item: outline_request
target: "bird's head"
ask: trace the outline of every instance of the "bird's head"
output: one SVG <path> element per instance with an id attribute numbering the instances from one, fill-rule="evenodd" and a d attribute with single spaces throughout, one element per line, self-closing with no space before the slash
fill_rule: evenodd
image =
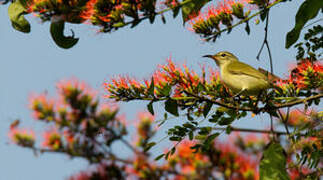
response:
<path id="1" fill-rule="evenodd" d="M 234 61 L 238 61 L 238 58 L 231 53 L 226 51 L 221 51 L 214 55 L 206 55 L 202 57 L 207 57 L 213 59 L 219 67 L 220 66 L 221 66 L 229 63 Z"/>

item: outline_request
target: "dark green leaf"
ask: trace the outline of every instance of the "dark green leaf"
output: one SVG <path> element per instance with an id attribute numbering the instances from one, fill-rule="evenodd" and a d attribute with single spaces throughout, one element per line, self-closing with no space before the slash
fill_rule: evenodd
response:
<path id="1" fill-rule="evenodd" d="M 194 136 L 193 131 L 190 131 L 189 134 L 189 140 L 193 140 Z"/>
<path id="2" fill-rule="evenodd" d="M 180 141 L 181 139 L 181 137 L 173 136 L 174 137 L 170 137 L 169 140 L 172 141 Z"/>
<path id="3" fill-rule="evenodd" d="M 206 144 L 204 145 L 210 145 L 216 137 L 220 135 L 220 133 L 215 133 L 211 135 L 207 137 L 207 138 L 204 143 Z"/>
<path id="4" fill-rule="evenodd" d="M 12 3 L 11 3 L 8 8 L 8 14 L 12 24 L 13 28 L 21 32 L 28 33 L 30 32 L 30 25 L 28 21 L 24 18 L 24 14 L 28 13 L 27 12 L 23 5 L 19 2 L 21 1 L 16 1 Z"/>
<path id="5" fill-rule="evenodd" d="M 224 126 L 222 125 L 227 125 L 231 124 L 234 120 L 234 118 L 230 117 L 222 117 L 218 122 L 219 125 Z"/>
<path id="6" fill-rule="evenodd" d="M 162 13 L 161 18 L 162 22 L 165 24 L 166 24 L 166 20 L 164 15 Z"/>
<path id="7" fill-rule="evenodd" d="M 206 117 L 211 109 L 213 104 L 214 103 L 212 103 L 208 101 L 207 102 L 204 107 L 203 112 L 204 117 L 206 118 Z"/>
<path id="8" fill-rule="evenodd" d="M 189 123 L 186 123 L 182 125 L 186 128 L 192 129 L 195 129 L 195 126 Z"/>
<path id="9" fill-rule="evenodd" d="M 171 87 L 170 85 L 166 85 L 162 88 L 164 89 L 161 89 L 162 94 L 165 96 L 169 96 L 170 95 Z"/>
<path id="10" fill-rule="evenodd" d="M 170 113 L 176 116 L 179 116 L 178 111 L 178 106 L 177 101 L 170 98 L 171 99 L 168 99 L 165 103 L 165 110 Z"/>
<path id="11" fill-rule="evenodd" d="M 226 129 L 226 134 L 230 134 L 232 131 L 232 127 L 231 126 L 227 126 Z"/>
<path id="12" fill-rule="evenodd" d="M 149 151 L 152 147 L 156 145 L 156 143 L 154 142 L 150 142 L 152 143 L 149 143 L 145 146 L 144 151 L 145 152 Z"/>
<path id="13" fill-rule="evenodd" d="M 156 18 L 155 14 L 151 14 L 153 15 L 149 16 L 149 20 L 151 24 L 153 24 L 155 20 L 155 16 Z"/>
<path id="14" fill-rule="evenodd" d="M 295 18 L 295 25 L 293 29 L 289 32 L 287 33 L 286 38 L 286 42 L 285 46 L 287 49 L 297 41 L 299 37 L 301 31 L 304 26 L 309 20 L 315 18 L 321 8 L 323 11 L 323 1 L 321 0 L 306 0 L 299 8 Z"/>
<path id="15" fill-rule="evenodd" d="M 153 102 L 152 100 L 147 106 L 148 111 L 153 115 L 154 115 Z"/>
<path id="16" fill-rule="evenodd" d="M 248 35 L 250 34 L 250 27 L 248 22 L 247 20 L 245 29 Z"/>
<path id="17" fill-rule="evenodd" d="M 50 26 L 50 32 L 53 39 L 56 44 L 60 47 L 66 49 L 68 49 L 72 47 L 78 42 L 79 38 L 74 38 L 74 35 L 73 30 L 72 33 L 73 33 L 72 36 L 64 36 L 64 32 L 65 22 L 61 20 L 57 22 L 52 22 Z"/>
<path id="18" fill-rule="evenodd" d="M 264 9 L 260 14 L 260 18 L 263 22 L 265 20 L 268 14 L 268 10 L 266 10 Z"/>
<path id="19" fill-rule="evenodd" d="M 176 18 L 179 13 L 180 9 L 180 7 L 177 7 L 173 9 L 173 18 Z"/>
<path id="20" fill-rule="evenodd" d="M 192 0 L 188 3 L 182 2 L 186 4 L 184 4 L 182 7 L 182 16 L 184 24 L 185 24 L 185 22 L 192 18 L 196 17 L 199 13 L 200 9 L 207 3 L 212 0 Z M 187 1 L 189 0 L 186 0 Z"/>
<path id="21" fill-rule="evenodd" d="M 283 148 L 282 147 L 279 143 L 271 142 L 267 147 L 264 152 L 260 164 L 260 180 L 277 180 L 275 179 L 284 180 L 289 180 L 289 177 L 286 170 L 286 155 Z"/>
<path id="22" fill-rule="evenodd" d="M 168 158 L 170 154 L 170 152 L 167 152 L 165 155 L 165 160 L 168 160 Z"/>
<path id="23" fill-rule="evenodd" d="M 172 155 L 175 153 L 176 149 L 177 148 L 173 147 L 170 152 L 171 156 Z"/>
<path id="24" fill-rule="evenodd" d="M 160 154 L 162 155 L 157 156 L 154 160 L 158 161 L 159 160 L 166 155 L 164 154 Z"/>
<path id="25" fill-rule="evenodd" d="M 154 95 L 154 79 L 152 76 L 151 81 L 148 91 L 149 95 Z"/>

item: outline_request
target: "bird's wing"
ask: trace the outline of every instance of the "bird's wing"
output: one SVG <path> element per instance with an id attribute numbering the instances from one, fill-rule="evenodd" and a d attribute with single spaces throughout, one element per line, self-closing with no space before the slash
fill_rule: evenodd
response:
<path id="1" fill-rule="evenodd" d="M 242 74 L 254 77 L 258 79 L 263 79 L 267 81 L 268 79 L 265 75 L 260 72 L 249 65 L 242 62 L 236 61 L 234 62 L 232 62 L 229 66 L 231 67 L 227 70 L 230 72 L 234 74 Z"/>

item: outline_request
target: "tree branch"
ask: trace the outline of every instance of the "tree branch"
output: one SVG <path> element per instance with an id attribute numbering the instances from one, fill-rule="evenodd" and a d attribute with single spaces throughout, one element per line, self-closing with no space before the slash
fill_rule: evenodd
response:
<path id="1" fill-rule="evenodd" d="M 254 133 L 258 133 L 269 134 L 273 132 L 270 130 L 263 130 L 255 129 L 241 128 L 233 127 L 231 126 L 230 130 L 232 131 L 247 132 Z M 287 133 L 282 131 L 274 131 L 275 134 L 280 135 L 287 135 Z M 216 130 L 226 130 L 226 128 L 218 127 L 214 127 L 211 129 Z"/>
<path id="2" fill-rule="evenodd" d="M 304 102 L 316 99 L 322 98 L 323 96 L 323 94 L 320 94 L 312 96 L 294 101 L 286 103 L 275 105 L 268 107 L 264 106 L 266 107 L 256 108 L 244 107 L 232 106 L 231 104 L 227 104 L 219 101 L 214 100 L 201 96 L 200 96 L 184 91 L 186 93 L 191 96 L 195 97 L 201 100 L 210 102 L 217 105 L 230 109 L 237 110 L 245 111 L 260 112 L 265 112 L 268 108 L 273 109 L 278 109 L 286 107 L 290 107 L 296 105 L 304 103 Z"/>
<path id="3" fill-rule="evenodd" d="M 74 157 L 85 158 L 85 157 L 79 154 L 70 154 L 66 151 L 62 150 L 43 149 L 44 148 L 31 147 L 31 149 L 35 152 L 45 153 L 43 152 L 51 153 L 55 153 L 69 155 Z M 121 162 L 127 164 L 132 164 L 132 161 L 119 158 L 114 155 L 110 153 L 109 152 L 110 157 L 104 157 L 104 159 L 109 160 Z"/>

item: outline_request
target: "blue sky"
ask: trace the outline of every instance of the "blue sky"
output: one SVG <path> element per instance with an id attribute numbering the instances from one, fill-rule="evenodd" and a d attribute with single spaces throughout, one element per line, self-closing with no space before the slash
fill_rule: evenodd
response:
<path id="1" fill-rule="evenodd" d="M 80 39 L 76 46 L 68 50 L 61 49 L 55 45 L 50 36 L 48 23 L 42 23 L 31 15 L 27 16 L 31 24 L 32 29 L 30 34 L 25 34 L 15 31 L 11 26 L 7 14 L 7 6 L 0 6 L 0 48 L 1 52 L 0 69 L 0 80 L 1 84 L 0 93 L 1 100 L 0 105 L 0 180 L 40 180 L 45 179 L 50 180 L 63 179 L 87 167 L 87 163 L 79 159 L 71 159 L 63 155 L 51 154 L 45 154 L 37 157 L 30 151 L 8 143 L 7 133 L 10 123 L 17 118 L 21 119 L 22 126 L 31 127 L 39 132 L 44 128 L 43 124 L 37 122 L 30 117 L 31 113 L 28 109 L 28 95 L 33 92 L 42 92 L 46 90 L 53 96 L 55 91 L 55 84 L 58 80 L 74 76 L 89 83 L 94 88 L 102 91 L 101 82 L 115 74 L 126 74 L 140 78 L 150 76 L 158 64 L 165 64 L 165 59 L 171 55 L 176 63 L 186 62 L 188 66 L 198 69 L 198 63 L 205 63 L 216 68 L 215 64 L 200 56 L 215 53 L 222 50 L 230 51 L 237 55 L 241 60 L 254 66 L 269 69 L 268 56 L 265 50 L 261 57 L 261 61 L 255 60 L 264 36 L 264 24 L 256 25 L 251 19 L 251 36 L 247 35 L 244 30 L 244 25 L 240 26 L 229 35 L 224 34 L 216 43 L 205 43 L 196 35 L 184 28 L 180 18 L 173 20 L 169 15 L 165 26 L 159 18 L 152 26 L 146 21 L 133 29 L 125 28 L 110 34 L 97 34 L 94 27 L 87 25 L 68 25 L 67 29 L 72 28 Z M 289 51 L 284 48 L 286 33 L 293 27 L 296 11 L 301 2 L 295 1 L 278 5 L 271 11 L 269 31 L 269 41 L 273 55 L 275 72 L 282 76 L 287 74 L 286 68 L 294 59 L 295 51 L 292 47 Z M 235 123 L 236 126 L 261 128 L 269 124 L 268 117 L 254 118 L 249 117 Z M 133 119 L 137 111 L 145 108 L 147 103 L 134 102 L 121 104 L 122 112 L 126 114 L 128 119 Z M 161 138 L 165 133 L 167 126 L 161 128 L 157 138 Z M 124 151 L 116 146 L 115 151 Z M 127 151 L 122 152 L 127 156 Z"/>

